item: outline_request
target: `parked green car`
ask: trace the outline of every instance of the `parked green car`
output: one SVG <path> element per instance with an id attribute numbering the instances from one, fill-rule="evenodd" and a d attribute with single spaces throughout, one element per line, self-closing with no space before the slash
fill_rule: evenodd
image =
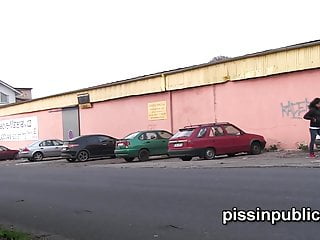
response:
<path id="1" fill-rule="evenodd" d="M 132 162 L 136 156 L 141 161 L 147 161 L 149 158 L 149 156 L 164 155 L 168 155 L 168 142 L 172 135 L 172 134 L 164 130 L 149 130 L 147 131 L 141 131 L 130 134 L 123 139 L 116 142 L 116 146 L 115 153 L 116 157 L 123 158 L 128 162 Z"/>

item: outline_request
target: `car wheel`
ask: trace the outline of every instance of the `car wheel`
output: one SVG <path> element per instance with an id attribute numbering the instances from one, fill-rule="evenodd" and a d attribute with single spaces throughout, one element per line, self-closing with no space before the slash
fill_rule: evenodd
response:
<path id="1" fill-rule="evenodd" d="M 134 159 L 134 157 L 128 157 L 124 158 L 126 162 L 132 162 Z"/>
<path id="2" fill-rule="evenodd" d="M 77 156 L 77 159 L 80 161 L 87 161 L 89 158 L 89 153 L 86 151 L 83 150 L 79 152 Z"/>
<path id="3" fill-rule="evenodd" d="M 252 143 L 251 146 L 250 150 L 250 154 L 255 155 L 260 154 L 262 152 L 262 148 L 260 143 L 256 141 Z"/>
<path id="4" fill-rule="evenodd" d="M 215 150 L 212 148 L 208 148 L 205 150 L 204 157 L 206 160 L 211 160 L 215 158 Z"/>
<path id="5" fill-rule="evenodd" d="M 138 154 L 138 157 L 139 161 L 147 161 L 149 158 L 149 151 L 146 149 L 141 149 Z"/>
<path id="6" fill-rule="evenodd" d="M 192 157 L 188 156 L 183 156 L 185 157 L 181 157 L 182 161 L 189 161 L 193 158 Z"/>
<path id="7" fill-rule="evenodd" d="M 67 158 L 66 160 L 69 162 L 75 162 L 76 159 L 74 158 Z"/>
<path id="8" fill-rule="evenodd" d="M 39 161 L 43 160 L 43 154 L 40 152 L 35 152 L 32 157 L 33 161 Z"/>

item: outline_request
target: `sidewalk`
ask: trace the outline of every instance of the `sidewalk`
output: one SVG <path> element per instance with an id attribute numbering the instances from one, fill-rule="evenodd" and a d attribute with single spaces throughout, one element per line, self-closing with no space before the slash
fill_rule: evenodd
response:
<path id="1" fill-rule="evenodd" d="M 313 159 L 308 158 L 308 153 L 300 151 L 279 151 L 277 152 L 266 152 L 262 154 L 258 155 L 248 155 L 244 154 L 233 157 L 218 157 L 214 160 L 204 160 L 195 158 L 191 161 L 187 162 L 182 161 L 179 159 L 159 159 L 151 161 L 143 162 L 121 163 L 117 163 L 109 164 L 97 162 L 89 166 L 95 167 L 126 168 L 233 168 L 256 167 L 295 167 L 320 168 L 320 157 Z"/>

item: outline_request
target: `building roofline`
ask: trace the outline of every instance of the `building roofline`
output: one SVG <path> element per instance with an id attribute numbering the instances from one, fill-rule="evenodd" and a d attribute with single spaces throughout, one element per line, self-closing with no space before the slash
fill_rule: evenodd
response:
<path id="1" fill-rule="evenodd" d="M 27 88 L 21 87 L 17 87 L 14 89 L 19 89 L 28 90 L 32 90 L 34 88 Z"/>
<path id="2" fill-rule="evenodd" d="M 143 75 L 136 77 L 126 79 L 93 86 L 92 87 L 82 88 L 70 91 L 55 94 L 29 100 L 19 103 L 7 104 L 6 107 L 12 105 L 16 105 L 25 103 L 33 101 L 40 100 L 52 97 L 55 97 L 67 94 L 72 94 L 96 89 L 111 86 L 132 82 L 139 80 L 143 80 L 145 79 L 159 77 L 164 75 L 168 75 L 182 72 L 196 69 L 209 66 L 216 65 L 227 62 L 231 62 L 244 59 L 276 53 L 291 50 L 319 45 L 320 45 L 320 40 L 311 41 L 278 48 L 257 52 L 227 59 L 223 59 L 223 60 L 211 63 L 204 63 L 175 69 L 169 70 L 164 71 L 151 74 Z M 7 85 L 11 87 L 10 85 L 6 84 Z"/>
<path id="3" fill-rule="evenodd" d="M 1 80 L 0 79 L 0 84 L 4 85 L 5 86 L 10 89 L 16 93 L 20 95 L 22 93 L 15 88 L 5 82 Z"/>

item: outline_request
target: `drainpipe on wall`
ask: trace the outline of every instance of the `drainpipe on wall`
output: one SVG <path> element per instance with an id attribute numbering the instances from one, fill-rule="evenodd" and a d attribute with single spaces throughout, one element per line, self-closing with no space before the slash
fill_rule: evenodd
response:
<path id="1" fill-rule="evenodd" d="M 214 122 L 217 123 L 217 115 L 216 113 L 217 109 L 216 94 L 216 86 L 215 84 L 211 85 L 213 86 L 213 98 L 214 102 L 213 106 L 214 118 Z"/>
<path id="2" fill-rule="evenodd" d="M 80 105 L 77 106 L 78 110 L 78 124 L 79 132 L 79 136 L 81 136 L 81 116 L 80 113 L 81 115 L 80 110 L 81 110 L 79 106 Z"/>
<path id="3" fill-rule="evenodd" d="M 173 112 L 172 108 L 173 110 L 172 97 L 172 91 L 169 90 L 169 99 L 170 103 L 169 104 L 170 120 L 170 128 L 172 134 L 173 132 Z M 164 81 L 164 90 L 166 93 L 167 89 L 167 82 L 166 75 L 164 74 L 162 74 L 162 77 Z"/>

